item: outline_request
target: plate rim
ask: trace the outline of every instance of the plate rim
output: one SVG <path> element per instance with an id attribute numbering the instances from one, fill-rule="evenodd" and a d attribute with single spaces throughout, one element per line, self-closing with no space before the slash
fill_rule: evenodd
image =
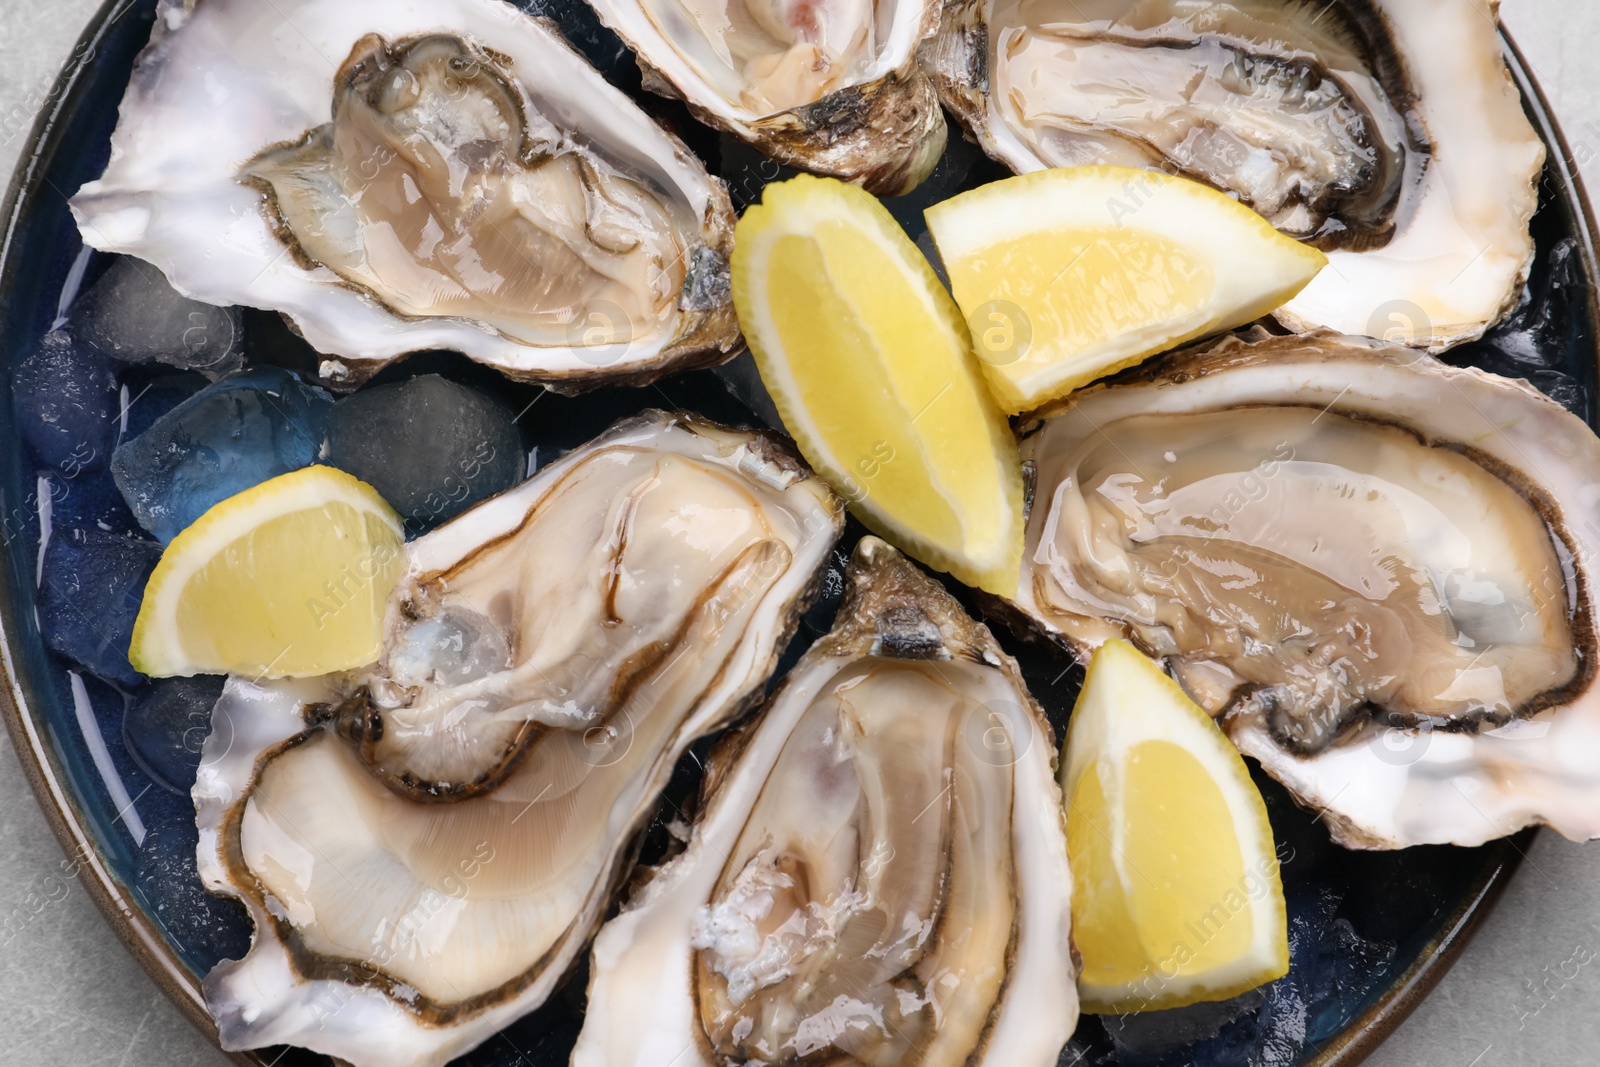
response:
<path id="1" fill-rule="evenodd" d="M 221 1054 L 242 1067 L 269 1067 L 258 1051 L 228 1052 L 220 1048 L 216 1026 L 205 1006 L 199 981 L 189 972 L 126 887 L 116 879 L 98 853 L 64 775 L 41 732 L 30 701 L 18 681 L 10 620 L 0 611 L 0 713 L 28 785 L 65 856 L 84 865 L 91 877 L 79 879 L 118 939 L 176 1008 Z M 1450 970 L 1499 901 L 1540 828 L 1531 827 L 1496 842 L 1471 883 L 1472 891 L 1449 915 L 1412 963 L 1367 1010 L 1349 1023 L 1304 1067 L 1355 1067 L 1395 1031 Z M 8 304 L 13 285 L 12 260 L 25 206 L 45 190 L 44 168 L 68 133 L 62 118 L 75 110 L 86 85 L 84 73 L 115 20 L 133 9 L 138 0 L 104 0 L 80 35 L 71 55 L 90 59 L 67 62 L 52 84 L 46 107 L 36 116 L 0 204 L 0 304 Z M 1600 326 L 1600 269 L 1596 255 L 1600 230 L 1567 141 L 1546 96 L 1510 33 L 1498 24 L 1511 75 L 1551 157 L 1547 164 L 1560 196 L 1574 209 L 1584 270 L 1590 281 L 1590 321 Z M 10 575 L 0 567 L 0 599 L 15 603 Z M 1594 358 L 1600 368 L 1600 331 L 1596 332 Z"/>
<path id="2" fill-rule="evenodd" d="M 78 878 L 118 939 L 183 1016 L 225 1056 L 243 1067 L 265 1067 L 265 1061 L 249 1053 L 232 1053 L 221 1050 L 216 1026 L 205 1006 L 200 986 L 126 887 L 114 877 L 97 850 L 67 781 L 43 736 L 19 677 L 13 648 L 16 638 L 6 614 L 0 611 L 0 713 L 30 789 L 67 860 L 83 864 L 92 877 Z M 25 224 L 24 209 L 48 184 L 44 166 L 68 134 L 62 117 L 74 110 L 85 90 L 85 74 L 115 22 L 134 8 L 137 0 L 104 0 L 75 42 L 74 49 L 49 89 L 48 103 L 36 117 L 9 180 L 0 215 L 0 305 L 9 305 L 13 288 L 12 260 L 18 233 Z M 15 604 L 13 585 L 5 568 L 0 568 L 0 599 Z"/>

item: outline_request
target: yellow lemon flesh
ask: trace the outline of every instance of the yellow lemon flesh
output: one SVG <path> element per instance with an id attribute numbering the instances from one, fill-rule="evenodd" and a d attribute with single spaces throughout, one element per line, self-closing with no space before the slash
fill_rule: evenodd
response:
<path id="1" fill-rule="evenodd" d="M 996 594 L 1014 594 L 1019 575 L 1022 533 L 1020 464 L 1013 436 L 983 384 L 962 317 L 926 260 L 875 196 L 833 179 L 802 176 L 765 187 L 762 204 L 750 207 L 738 224 L 732 263 L 733 296 L 742 329 L 783 421 L 811 465 L 841 493 L 866 525 L 925 563 Z"/>
<path id="2" fill-rule="evenodd" d="M 1075 884 L 1072 908 L 1074 939 L 1084 959 L 1078 987 L 1085 1012 L 1118 1014 L 1226 999 L 1284 975 L 1289 967 L 1286 912 L 1272 833 L 1263 802 L 1237 751 L 1214 723 L 1157 665 L 1125 641 L 1110 641 L 1096 652 L 1070 722 L 1061 765 L 1063 794 L 1067 805 L 1068 851 Z"/>
<path id="3" fill-rule="evenodd" d="M 1007 412 L 1029 411 L 1097 379 L 1192 339 L 1233 328 L 1270 312 L 1297 294 L 1328 262 L 1322 252 L 1281 235 L 1256 213 L 1209 187 L 1154 171 L 1101 166 L 1047 170 L 995 182 L 932 206 L 924 213 L 961 311 L 967 317 L 988 384 Z"/>
<path id="4" fill-rule="evenodd" d="M 313 676 L 362 666 L 379 658 L 385 602 L 405 568 L 403 528 L 399 517 L 372 487 L 339 470 L 315 465 L 274 478 L 216 504 L 169 543 L 149 581 L 133 633 L 130 662 L 138 670 L 155 677 L 234 673 L 254 679 Z"/>

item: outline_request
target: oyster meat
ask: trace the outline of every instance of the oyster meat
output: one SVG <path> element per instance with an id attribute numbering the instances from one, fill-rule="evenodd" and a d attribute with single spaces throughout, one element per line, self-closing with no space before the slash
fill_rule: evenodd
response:
<path id="1" fill-rule="evenodd" d="M 632 856 L 631 847 L 680 755 L 695 738 L 720 728 L 760 692 L 843 522 L 838 499 L 773 439 L 655 412 L 622 423 L 520 486 L 484 503 L 408 546 L 409 573 L 390 598 L 386 647 L 377 665 L 352 675 L 266 684 L 231 678 L 213 715 L 232 728 L 213 731 L 194 792 L 201 830 L 199 869 L 209 888 L 243 900 L 257 928 L 250 954 L 214 968 L 203 985 L 225 1049 L 236 1050 L 286 1043 L 312 1048 L 360 1067 L 443 1064 L 544 1002 L 588 941 Z"/>
<path id="2" fill-rule="evenodd" d="M 1593 486 L 1600 442 L 1585 424 L 1524 383 L 1446 365 L 1408 348 L 1329 334 L 1282 338 L 1260 334 L 1196 349 L 1074 395 L 1022 443 L 1037 480 L 1016 604 L 1040 626 L 1083 654 L 1111 636 L 1127 636 L 1167 663 L 1186 691 L 1221 720 L 1234 741 L 1305 803 L 1324 811 L 1336 836 L 1350 845 L 1385 848 L 1427 843 L 1477 844 L 1541 821 L 1578 840 L 1600 836 L 1600 692 L 1595 691 L 1595 562 L 1600 544 L 1600 495 Z"/>
<path id="3" fill-rule="evenodd" d="M 946 125 L 933 84 L 915 61 L 918 48 L 938 26 L 939 0 L 589 0 L 601 19 L 635 51 L 648 89 L 683 99 L 698 119 L 747 141 L 779 162 L 853 182 L 885 197 L 909 191 L 931 172 L 946 144 Z"/>
<path id="4" fill-rule="evenodd" d="M 1077 994 L 1069 934 L 1071 885 L 1052 735 L 1012 661 L 945 591 L 883 542 L 869 536 L 859 544 L 847 575 L 846 599 L 833 629 L 805 655 L 756 722 L 722 742 L 708 770 L 704 813 L 684 853 L 666 864 L 595 940 L 586 1020 L 573 1056 L 573 1067 L 727 1067 L 748 1064 L 918 1065 L 925 1067 L 1045 1067 L 1053 1065 L 1077 1021 Z"/>
<path id="5" fill-rule="evenodd" d="M 1291 329 L 1367 334 L 1435 350 L 1478 337 L 1516 304 L 1534 252 L 1529 229 L 1545 152 L 1507 70 L 1496 28 L 1497 0 L 1339 0 L 1311 5 L 1298 0 L 948 0 L 939 35 L 926 60 L 946 103 L 991 155 L 1021 173 L 1048 167 L 1108 164 L 1155 168 L 1207 183 L 1257 210 L 1283 232 L 1328 251 L 1331 266 L 1276 314 Z M 1124 209 L 1133 216 L 1144 195 L 1136 183 L 1126 190 Z"/>
<path id="6" fill-rule="evenodd" d="M 154 39 L 141 58 L 125 98 L 107 170 L 73 197 L 72 208 L 88 245 L 152 261 L 183 293 L 209 302 L 278 309 L 327 359 L 321 373 L 333 384 L 354 386 L 393 358 L 424 349 L 456 349 L 515 378 L 568 387 L 599 379 L 649 380 L 668 371 L 722 361 L 739 347 L 726 270 L 734 220 L 726 190 L 689 151 L 604 80 L 550 25 L 494 0 L 392 4 L 366 0 L 299 0 L 266 6 L 245 0 L 165 1 Z"/>

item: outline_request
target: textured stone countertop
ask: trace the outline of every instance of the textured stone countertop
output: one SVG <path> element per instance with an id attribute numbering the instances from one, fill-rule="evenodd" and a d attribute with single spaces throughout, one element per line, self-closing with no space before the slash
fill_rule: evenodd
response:
<path id="1" fill-rule="evenodd" d="M 81 887 L 56 875 L 62 854 L 28 788 L 5 733 L 0 730 L 0 918 L 20 909 L 30 917 L 7 927 L 0 941 L 0 1066 L 9 1067 L 217 1067 L 229 1062 L 184 1020 L 123 948 Z M 1600 843 L 1579 847 L 1547 833 L 1540 836 L 1497 908 L 1459 962 L 1418 1010 L 1368 1062 L 1378 1067 L 1549 1067 L 1600 1063 L 1600 964 L 1573 969 L 1566 961 L 1600 958 Z M 1600 5 L 1592 0 L 1504 0 L 1503 16 L 1551 100 L 1592 188 L 1600 186 Z M 9 175 L 34 118 L 99 0 L 0 0 L 0 175 Z M 26 903 L 48 901 L 37 913 Z"/>

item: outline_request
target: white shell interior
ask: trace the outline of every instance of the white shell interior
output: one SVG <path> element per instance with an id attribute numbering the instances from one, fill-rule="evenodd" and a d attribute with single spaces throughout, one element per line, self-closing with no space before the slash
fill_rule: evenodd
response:
<path id="1" fill-rule="evenodd" d="M 535 1008 L 555 989 L 599 922 L 633 835 L 689 742 L 725 723 L 766 679 L 790 629 L 792 613 L 833 544 L 843 512 L 830 491 L 794 461 L 779 462 L 750 435 L 654 414 L 627 421 L 521 484 L 407 546 L 411 577 L 432 573 L 520 527 L 535 504 L 586 456 L 615 445 L 690 457 L 746 483 L 793 558 L 789 566 L 742 587 L 725 661 L 707 663 L 705 690 L 662 694 L 670 719 L 628 735 L 622 754 L 543 759 L 536 750 L 494 790 L 458 800 L 418 801 L 388 793 L 338 737 L 326 731 L 262 764 L 266 750 L 305 731 L 304 704 L 339 702 L 348 694 L 351 676 L 259 684 L 231 678 L 217 707 L 194 793 L 200 829 L 199 870 L 208 888 L 243 899 L 257 928 L 245 960 L 220 964 L 205 980 L 205 994 L 225 1049 L 292 1044 L 333 1055 L 358 1067 L 438 1067 Z M 297 971 L 268 914 L 292 922 L 309 948 L 319 939 L 363 948 L 335 954 L 404 981 L 398 998 L 373 985 L 307 978 Z M 239 847 L 253 884 L 241 888 L 226 857 L 232 819 L 239 819 Z M 406 997 L 464 1009 L 448 1022 L 431 1021 L 407 1005 Z M 265 773 L 292 776 L 285 801 L 275 804 L 256 784 Z M 319 923 L 317 908 L 354 899 L 356 911 Z M 533 595 L 520 569 L 509 569 L 510 597 Z M 691 539 L 705 532 L 665 523 L 657 537 Z M 456 866 L 456 853 L 472 860 L 472 874 L 437 875 Z M 580 834 L 576 816 L 589 815 L 600 824 Z M 581 723 L 573 735 L 579 750 L 588 742 Z M 742 511 L 722 520 L 735 525 L 751 517 Z M 325 790 L 300 784 L 322 774 Z M 360 891 L 360 878 L 375 879 L 371 891 Z M 592 782 L 596 798 L 579 804 Z"/>
<path id="2" fill-rule="evenodd" d="M 1417 111 L 1433 145 L 1433 156 L 1396 235 L 1385 247 L 1364 253 L 1333 250 L 1328 267 L 1276 315 L 1286 326 L 1300 331 L 1319 326 L 1348 334 L 1364 334 L 1438 351 L 1478 337 L 1516 302 L 1535 249 L 1528 225 L 1537 207 L 1537 183 L 1545 158 L 1545 147 L 1523 112 L 1521 96 L 1505 65 L 1497 24 L 1498 0 L 1374 0 L 1390 26 L 1418 97 Z"/>
<path id="3" fill-rule="evenodd" d="M 747 136 L 752 122 L 781 112 L 772 111 L 752 112 L 709 83 L 685 53 L 687 48 L 715 51 L 717 47 L 698 38 L 687 45 L 678 41 L 645 11 L 639 0 L 588 0 L 603 22 L 625 39 L 638 54 L 665 77 L 688 102 L 710 113 Z M 927 15 L 931 0 L 878 0 L 872 3 L 851 3 L 846 0 L 825 0 L 815 5 L 821 16 L 849 20 L 871 19 L 888 30 L 880 33 L 874 56 L 842 84 L 836 85 L 834 91 L 875 81 L 906 66 L 929 27 Z M 787 6 L 772 0 L 754 0 L 777 9 Z M 685 26 L 678 32 L 698 36 L 695 31 Z M 726 0 L 728 8 L 746 0 Z M 880 8 L 888 6 L 887 18 Z"/>
<path id="4" fill-rule="evenodd" d="M 1301 349 L 1248 355 L 1246 347 L 1229 340 L 1219 346 L 1237 359 L 1217 358 L 1202 375 L 1086 390 L 1064 409 L 1063 420 L 1076 411 L 1096 427 L 1133 414 L 1160 416 L 1284 402 L 1412 427 L 1429 440 L 1466 443 L 1553 500 L 1561 530 L 1570 547 L 1576 631 L 1586 631 L 1590 647 L 1600 599 L 1594 568 L 1600 557 L 1600 441 L 1586 425 L 1528 385 L 1469 369 L 1453 369 L 1419 353 L 1358 338 L 1311 338 Z M 1226 724 L 1234 741 L 1305 803 L 1325 813 L 1336 836 L 1352 846 L 1386 848 L 1437 843 L 1476 845 L 1540 822 L 1577 841 L 1600 837 L 1600 694 L 1591 675 L 1568 702 L 1506 726 L 1476 734 L 1383 727 L 1373 723 L 1317 755 L 1303 758 L 1284 751 L 1259 721 L 1244 717 Z M 1037 619 L 1043 617 L 1031 590 L 1033 558 L 1026 555 L 1017 605 Z M 1078 634 L 1090 646 L 1121 632 L 1114 620 Z M 1044 521 L 1054 487 L 1041 483 L 1036 494 L 1035 523 Z M 1350 359 L 1318 351 L 1323 342 L 1350 349 Z M 1024 442 L 1025 460 L 1039 446 Z M 1039 541 L 1030 530 L 1029 553 Z"/>
<path id="5" fill-rule="evenodd" d="M 1520 95 L 1506 67 L 1496 23 L 1499 0 L 1371 0 L 1386 19 L 1417 96 L 1416 112 L 1434 149 L 1418 187 L 1404 194 L 1396 234 L 1384 247 L 1365 252 L 1332 250 L 1328 268 L 1275 314 L 1285 325 L 1302 333 L 1322 326 L 1346 334 L 1375 336 L 1436 351 L 1479 336 L 1516 301 L 1534 251 L 1528 225 L 1537 207 L 1536 183 L 1545 159 L 1545 148 L 1523 112 Z M 988 151 L 1020 174 L 1047 166 L 1008 125 L 1001 107 L 990 96 L 981 133 Z M 980 0 L 986 25 L 993 12 L 1010 8 L 1001 0 Z"/>
<path id="6" fill-rule="evenodd" d="M 625 343 L 570 349 L 522 345 L 467 319 L 402 319 L 323 268 L 303 269 L 273 233 L 261 208 L 261 194 L 237 180 L 240 167 L 268 146 L 292 142 L 330 120 L 334 75 L 359 39 L 374 32 L 392 40 L 442 29 L 468 35 L 511 57 L 515 76 L 564 128 L 580 130 L 630 170 L 685 198 L 698 219 L 713 206 L 710 181 L 701 164 L 540 22 L 497 0 L 206 0 L 187 13 L 179 0 L 166 0 L 156 41 L 143 56 L 124 99 L 107 169 L 70 202 L 86 243 L 103 251 L 132 254 L 159 266 L 179 292 L 210 303 L 275 309 L 288 314 L 310 344 L 322 353 L 363 361 L 384 360 L 420 350 L 451 349 L 514 372 L 567 376 L 619 370 L 650 360 L 672 339 L 674 323 Z"/>
<path id="7" fill-rule="evenodd" d="M 595 941 L 586 1021 L 571 1059 L 573 1067 L 714 1067 L 722 1062 L 709 1054 L 694 988 L 691 937 L 697 913 L 710 899 L 786 744 L 815 699 L 842 673 L 862 665 L 863 656 L 807 657 L 790 676 L 718 788 L 684 853 L 657 872 L 642 894 L 601 930 Z M 1077 1023 L 1077 996 L 1070 938 L 1070 885 L 1059 791 L 1052 772 L 1053 747 L 1000 670 L 970 665 L 956 673 L 970 698 L 989 711 L 989 722 L 1008 733 L 1016 758 L 1012 818 L 1018 934 L 1005 987 L 980 1047 L 967 1062 L 972 1067 L 1051 1067 Z"/>

